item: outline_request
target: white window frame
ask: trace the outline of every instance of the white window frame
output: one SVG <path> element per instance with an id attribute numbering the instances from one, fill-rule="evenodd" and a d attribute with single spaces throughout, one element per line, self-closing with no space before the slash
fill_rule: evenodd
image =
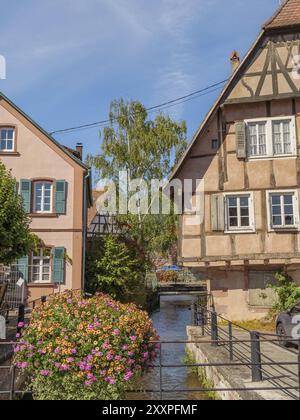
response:
<path id="1" fill-rule="evenodd" d="M 49 181 L 35 181 L 34 184 L 34 194 L 33 209 L 35 214 L 52 214 L 53 212 L 53 182 Z M 36 188 L 38 184 L 43 184 L 42 190 L 41 205 L 41 210 L 39 211 L 37 211 L 36 206 Z M 45 198 L 45 184 L 50 185 L 51 189 L 50 198 L 50 210 L 48 211 L 44 210 L 45 204 L 44 200 Z"/>
<path id="2" fill-rule="evenodd" d="M 279 117 L 267 118 L 253 119 L 249 119 L 245 120 L 246 128 L 247 154 L 249 160 L 253 160 L 276 159 L 284 158 L 297 157 L 297 152 L 296 129 L 296 121 L 295 116 L 283 116 Z M 284 122 L 289 120 L 290 122 L 291 150 L 291 153 L 287 154 L 275 154 L 275 148 L 273 134 L 273 122 L 280 121 Z M 255 123 L 266 123 L 266 147 L 267 151 L 266 155 L 261 155 L 251 156 L 250 153 L 249 125 Z"/>
<path id="3" fill-rule="evenodd" d="M 13 132 L 12 144 L 12 148 L 10 149 L 1 149 L 0 147 L 0 153 L 10 153 L 14 152 L 15 148 L 15 129 L 13 127 L 9 127 L 1 126 L 0 129 L 0 143 L 1 141 L 1 132 L 5 130 L 8 131 L 8 130 Z M 6 139 L 6 147 L 7 145 L 8 139 Z"/>
<path id="4" fill-rule="evenodd" d="M 32 283 L 37 284 L 50 284 L 51 282 L 51 252 L 49 252 L 49 256 L 45 257 L 43 253 L 45 251 L 42 249 L 40 249 L 40 254 L 39 256 L 35 256 L 33 252 L 32 257 L 32 262 L 31 279 Z M 45 260 L 49 260 L 49 277 L 47 280 L 43 280 L 43 270 L 44 266 L 48 266 L 48 264 L 44 264 Z M 34 280 L 34 274 L 33 272 L 35 267 L 39 267 L 39 280 Z M 38 260 L 38 264 L 33 263 Z"/>
<path id="5" fill-rule="evenodd" d="M 269 232 L 284 231 L 291 231 L 300 230 L 299 207 L 299 197 L 298 190 L 295 189 L 289 190 L 269 190 L 266 192 L 267 204 L 268 226 Z M 271 206 L 272 205 L 271 200 L 271 195 L 279 195 L 290 194 L 294 195 L 293 199 L 294 221 L 294 225 L 277 226 L 273 227 L 273 221 L 272 217 L 273 217 Z M 281 214 L 282 218 L 285 215 Z"/>
<path id="6" fill-rule="evenodd" d="M 253 192 L 235 192 L 233 193 L 225 193 L 224 196 L 225 218 L 225 233 L 231 234 L 234 233 L 252 233 L 256 232 L 255 218 L 254 201 L 254 196 Z M 228 198 L 235 197 L 241 198 L 244 197 L 249 197 L 249 227 L 242 226 L 238 227 L 230 227 L 229 219 L 229 215 Z M 240 213 L 240 208 L 238 208 L 238 219 L 240 219 L 239 211 Z"/>

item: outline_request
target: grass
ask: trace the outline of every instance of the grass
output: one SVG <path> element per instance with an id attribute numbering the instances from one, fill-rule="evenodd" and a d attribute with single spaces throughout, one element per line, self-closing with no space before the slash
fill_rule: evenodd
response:
<path id="1" fill-rule="evenodd" d="M 191 373 L 197 375 L 198 378 L 200 382 L 204 389 L 210 389 L 214 388 L 214 384 L 208 379 L 206 375 L 205 368 L 201 367 L 189 367 L 190 374 Z M 191 351 L 187 350 L 186 351 L 185 363 L 188 365 L 192 364 L 196 364 L 196 362 L 193 355 Z M 209 400 L 220 400 L 220 398 L 216 392 L 210 391 L 205 392 Z"/>
<path id="2" fill-rule="evenodd" d="M 236 326 L 252 331 L 264 332 L 273 333 L 275 332 L 275 321 L 267 318 L 265 319 L 260 320 L 244 321 L 232 321 L 235 327 Z M 223 326 L 227 326 L 228 322 L 223 321 L 218 325 Z"/>

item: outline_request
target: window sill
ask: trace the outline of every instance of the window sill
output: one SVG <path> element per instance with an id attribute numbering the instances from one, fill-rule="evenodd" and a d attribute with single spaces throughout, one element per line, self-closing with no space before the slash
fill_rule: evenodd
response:
<path id="1" fill-rule="evenodd" d="M 30 213 L 29 216 L 31 218 L 58 218 L 59 216 L 58 214 L 54 213 Z"/>
<path id="2" fill-rule="evenodd" d="M 26 285 L 30 288 L 54 288 L 52 289 L 56 288 L 56 285 L 53 283 L 31 283 L 33 282 L 29 283 Z"/>
<path id="3" fill-rule="evenodd" d="M 266 156 L 258 157 L 260 156 L 250 157 L 246 158 L 246 160 L 250 162 L 253 161 L 260 161 L 273 160 L 290 159 L 297 159 L 298 156 L 294 154 L 293 155 L 289 155 L 271 156 Z"/>
<path id="4" fill-rule="evenodd" d="M 6 156 L 19 157 L 21 156 L 20 153 L 16 152 L 8 152 L 0 151 L 0 156 Z"/>
<path id="5" fill-rule="evenodd" d="M 255 234 L 256 232 L 256 230 L 252 230 L 252 229 L 250 230 L 227 230 L 223 233 L 228 234 L 235 234 L 233 235 L 240 234 Z"/>
<path id="6" fill-rule="evenodd" d="M 269 229 L 269 233 L 282 233 L 295 232 L 299 232 L 300 230 L 300 228 L 298 227 L 281 227 L 277 228 L 273 228 Z"/>

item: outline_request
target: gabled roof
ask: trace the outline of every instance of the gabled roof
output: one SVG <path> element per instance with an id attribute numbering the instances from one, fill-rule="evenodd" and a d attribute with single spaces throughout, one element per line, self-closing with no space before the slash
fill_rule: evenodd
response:
<path id="1" fill-rule="evenodd" d="M 204 132 L 206 127 L 210 120 L 215 114 L 230 91 L 234 82 L 238 77 L 239 72 L 247 63 L 249 58 L 262 39 L 264 35 L 265 31 L 262 31 L 257 38 L 244 58 L 231 76 L 214 104 L 207 114 L 203 121 L 201 125 L 195 134 L 186 151 L 177 164 L 174 169 L 169 179 L 171 180 L 175 178 L 180 168 L 189 154 L 191 150 L 201 134 Z"/>
<path id="2" fill-rule="evenodd" d="M 231 76 L 214 104 L 207 114 L 205 118 L 195 134 L 187 149 L 175 167 L 169 179 L 171 180 L 175 178 L 178 172 L 198 139 L 204 132 L 210 120 L 216 113 L 218 109 L 226 98 L 235 82 L 239 77 L 240 72 L 245 68 L 255 50 L 261 42 L 269 29 L 281 28 L 300 25 L 300 0 L 287 0 L 277 11 L 269 21 L 263 26 L 262 30 L 244 58 Z"/>
<path id="3" fill-rule="evenodd" d="M 300 25 L 300 0 L 286 0 L 279 8 L 273 16 L 267 21 L 263 27 L 265 29 L 273 29 Z"/>
<path id="4" fill-rule="evenodd" d="M 56 140 L 47 132 L 39 125 L 34 121 L 15 104 L 6 96 L 1 92 L 0 93 L 0 99 L 2 99 L 5 101 L 20 114 L 45 136 L 54 144 L 76 163 L 83 168 L 88 171 L 90 168 L 86 165 L 78 158 L 67 148 L 62 145 Z"/>

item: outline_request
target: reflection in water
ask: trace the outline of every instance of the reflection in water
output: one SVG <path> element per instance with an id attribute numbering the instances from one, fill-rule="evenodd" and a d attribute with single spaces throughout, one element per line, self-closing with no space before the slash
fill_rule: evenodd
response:
<path id="1" fill-rule="evenodd" d="M 186 327 L 192 324 L 192 316 L 191 305 L 194 298 L 191 296 L 169 296 L 161 298 L 161 304 L 160 309 L 152 314 L 152 319 L 155 327 L 159 334 L 162 341 L 183 341 L 187 340 Z M 185 366 L 181 368 L 167 368 L 163 369 L 163 388 L 169 390 L 198 389 L 202 387 L 196 374 L 191 373 Z M 185 344 L 165 344 L 162 348 L 163 359 L 161 364 L 174 365 L 184 364 L 185 356 Z M 198 393 L 189 393 L 175 392 L 173 393 L 164 393 L 163 398 L 167 400 L 201 400 L 205 399 L 205 395 Z M 143 389 L 154 390 L 159 390 L 160 377 L 159 373 L 159 369 L 155 369 L 143 379 Z M 129 399 L 146 399 L 151 400 L 159 399 L 160 394 L 142 394 L 140 395 L 131 395 Z M 158 358 L 156 364 L 160 364 Z"/>

